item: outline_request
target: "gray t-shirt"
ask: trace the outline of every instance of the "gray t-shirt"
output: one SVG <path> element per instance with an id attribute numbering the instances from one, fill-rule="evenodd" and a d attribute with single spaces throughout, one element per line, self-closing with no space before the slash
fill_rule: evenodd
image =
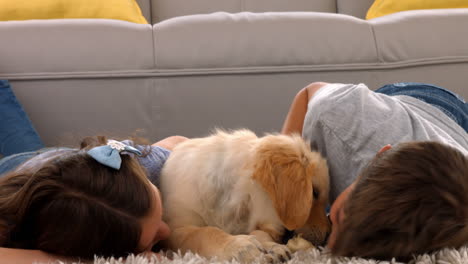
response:
<path id="1" fill-rule="evenodd" d="M 330 202 L 333 202 L 340 193 L 355 180 L 358 174 L 383 146 L 388 144 L 395 145 L 402 142 L 413 141 L 437 141 L 451 146 L 468 155 L 468 136 L 464 129 L 447 116 L 440 110 L 433 106 L 409 96 L 389 96 L 371 91 L 363 84 L 330 84 L 318 90 L 309 102 L 303 128 L 303 137 L 311 142 L 314 147 L 327 158 L 330 172 Z"/>

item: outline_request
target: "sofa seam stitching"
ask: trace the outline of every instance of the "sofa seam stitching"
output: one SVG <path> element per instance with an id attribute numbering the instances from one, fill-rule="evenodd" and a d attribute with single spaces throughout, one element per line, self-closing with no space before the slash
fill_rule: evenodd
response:
<path id="1" fill-rule="evenodd" d="M 89 71 L 83 72 L 79 71 L 71 72 L 52 72 L 30 73 L 0 73 L 0 79 L 25 79 L 52 79 L 95 78 L 143 77 L 152 76 L 161 77 L 187 75 L 239 74 L 256 74 L 284 72 L 303 72 L 342 71 L 349 71 L 395 69 L 399 69 L 407 67 L 430 66 L 435 66 L 443 64 L 456 64 L 460 63 L 465 64 L 468 62 L 468 56 L 463 56 L 462 59 L 453 60 L 454 56 L 447 58 L 441 58 L 438 60 L 431 59 L 419 60 L 410 60 L 402 62 L 380 63 L 363 63 L 340 65 L 331 64 L 314 66 L 295 65 L 281 66 L 251 66 L 228 68 L 201 68 L 169 69 L 170 68 L 160 69 L 120 70 L 94 71 Z"/>

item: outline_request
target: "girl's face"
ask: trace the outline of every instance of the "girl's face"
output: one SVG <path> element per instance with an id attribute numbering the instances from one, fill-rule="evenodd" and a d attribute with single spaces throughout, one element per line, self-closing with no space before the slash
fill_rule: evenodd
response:
<path id="1" fill-rule="evenodd" d="M 138 247 L 138 252 L 150 251 L 153 246 L 159 241 L 164 240 L 168 238 L 170 234 L 170 230 L 168 226 L 162 219 L 163 210 L 160 192 L 153 184 L 151 184 L 153 192 L 153 208 L 151 208 L 150 213 L 146 217 L 141 220 L 142 230 Z"/>

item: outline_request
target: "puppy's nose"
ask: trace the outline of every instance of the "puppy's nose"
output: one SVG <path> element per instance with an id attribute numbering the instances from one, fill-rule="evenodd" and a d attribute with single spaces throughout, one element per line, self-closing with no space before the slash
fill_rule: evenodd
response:
<path id="1" fill-rule="evenodd" d="M 295 233 L 294 229 L 293 231 L 291 231 L 286 229 L 283 235 L 281 243 L 283 244 L 287 244 L 287 243 L 290 239 L 294 237 Z"/>
<path id="2" fill-rule="evenodd" d="M 325 236 L 324 243 L 321 245 L 323 246 L 328 244 L 328 240 L 330 236 L 331 232 L 327 232 Z"/>

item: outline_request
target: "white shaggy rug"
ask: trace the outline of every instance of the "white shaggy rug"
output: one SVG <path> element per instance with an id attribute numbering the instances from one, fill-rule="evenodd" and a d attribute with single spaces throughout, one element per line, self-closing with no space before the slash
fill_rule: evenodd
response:
<path id="1" fill-rule="evenodd" d="M 111 259 L 97 258 L 94 260 L 94 264 L 183 264 L 240 264 L 236 261 L 226 262 L 220 262 L 215 259 L 208 259 L 189 253 L 182 255 L 174 255 L 172 260 L 164 257 L 160 259 L 155 258 L 151 259 L 141 256 L 132 256 L 125 259 Z M 397 264 L 401 263 L 394 260 L 390 261 L 380 261 L 357 258 L 333 258 L 325 251 L 314 249 L 310 249 L 306 251 L 301 251 L 294 253 L 293 258 L 285 264 L 346 264 Z M 427 255 L 415 256 L 413 260 L 408 263 L 413 264 L 468 264 L 468 245 L 459 249 L 446 249 Z M 261 258 L 259 258 L 258 263 L 262 263 Z"/>

